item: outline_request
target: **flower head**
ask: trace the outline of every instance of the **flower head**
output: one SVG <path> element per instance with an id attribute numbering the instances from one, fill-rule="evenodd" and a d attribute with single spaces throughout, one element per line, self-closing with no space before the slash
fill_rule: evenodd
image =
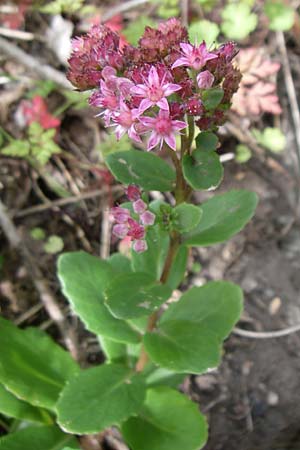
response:
<path id="1" fill-rule="evenodd" d="M 156 117 L 141 117 L 140 120 L 145 127 L 152 131 L 149 139 L 148 144 L 147 150 L 150 150 L 160 144 L 160 149 L 165 141 L 175 152 L 176 150 L 176 141 L 175 137 L 178 132 L 179 131 L 187 127 L 186 122 L 177 120 L 174 120 L 170 117 L 169 112 L 161 109 Z"/>
<path id="2" fill-rule="evenodd" d="M 181 43 L 180 45 L 182 52 L 183 56 L 177 59 L 171 67 L 174 68 L 181 66 L 185 66 L 190 67 L 196 70 L 200 70 L 206 63 L 206 62 L 210 60 L 219 57 L 214 53 L 208 52 L 205 41 L 203 41 L 199 46 L 195 46 L 187 43 Z"/>
<path id="3" fill-rule="evenodd" d="M 169 110 L 169 106 L 168 102 L 166 98 L 173 93 L 181 89 L 180 85 L 167 82 L 165 80 L 167 74 L 166 71 L 164 75 L 161 80 L 157 70 L 154 65 L 149 69 L 148 79 L 144 79 L 144 84 L 139 84 L 131 88 L 131 93 L 144 99 L 140 102 L 139 110 L 141 114 L 146 110 L 152 106 L 157 106 L 164 110 Z"/>

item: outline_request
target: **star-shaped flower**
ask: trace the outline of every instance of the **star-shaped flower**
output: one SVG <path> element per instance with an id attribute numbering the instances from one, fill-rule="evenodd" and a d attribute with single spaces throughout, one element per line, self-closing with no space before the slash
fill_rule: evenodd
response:
<path id="1" fill-rule="evenodd" d="M 172 120 L 169 114 L 169 112 L 161 109 L 156 117 L 140 117 L 140 120 L 143 125 L 150 130 L 152 130 L 148 143 L 147 151 L 148 151 L 155 147 L 159 144 L 161 149 L 164 142 L 176 152 L 176 141 L 175 137 L 178 132 L 187 126 L 186 122 L 177 120 Z"/>
<path id="2" fill-rule="evenodd" d="M 139 106 L 140 113 L 142 113 L 150 107 L 155 105 L 159 107 L 164 110 L 169 111 L 169 105 L 166 97 L 181 89 L 181 85 L 165 82 L 166 74 L 160 79 L 159 75 L 156 68 L 152 66 L 149 71 L 148 78 L 144 80 L 144 84 L 139 84 L 131 88 L 131 94 L 138 96 L 143 98 Z"/>
<path id="3" fill-rule="evenodd" d="M 185 66 L 190 67 L 196 70 L 200 70 L 206 63 L 206 62 L 210 60 L 218 57 L 216 54 L 212 53 L 207 50 L 206 43 L 203 41 L 199 46 L 195 46 L 187 43 L 181 43 L 180 45 L 182 52 L 182 56 L 174 62 L 171 69 L 181 66 Z"/>

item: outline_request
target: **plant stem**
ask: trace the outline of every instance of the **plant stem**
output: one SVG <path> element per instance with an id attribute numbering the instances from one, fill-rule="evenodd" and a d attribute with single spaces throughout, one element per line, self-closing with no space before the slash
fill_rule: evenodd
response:
<path id="1" fill-rule="evenodd" d="M 177 205 L 185 201 L 188 197 L 191 191 L 184 179 L 182 172 L 181 160 L 178 159 L 177 154 L 167 146 L 165 146 L 171 157 L 176 170 L 176 184 L 175 193 L 176 205 Z M 180 243 L 180 233 L 173 231 L 170 234 L 170 244 L 160 280 L 161 283 L 166 283 L 175 257 Z M 142 372 L 144 369 L 148 361 L 148 357 L 143 344 L 135 369 L 138 372 Z M 147 332 L 151 332 L 155 328 L 159 315 L 159 310 L 157 310 L 148 318 Z M 191 125 L 190 130 L 189 139 L 187 139 L 186 135 L 182 135 L 181 150 L 181 159 L 185 152 L 189 150 L 190 146 L 189 142 L 191 133 Z"/>
<path id="2" fill-rule="evenodd" d="M 167 281 L 172 265 L 175 256 L 178 248 L 180 244 L 180 235 L 176 232 L 171 236 L 171 240 L 167 256 L 161 277 L 160 279 L 161 283 L 165 283 Z M 144 345 L 142 345 L 141 352 L 135 368 L 137 372 L 142 372 L 146 365 L 148 361 L 148 356 L 145 350 Z M 157 321 L 159 317 L 159 310 L 156 310 L 149 318 L 147 328 L 147 332 L 151 332 L 155 328 Z"/>

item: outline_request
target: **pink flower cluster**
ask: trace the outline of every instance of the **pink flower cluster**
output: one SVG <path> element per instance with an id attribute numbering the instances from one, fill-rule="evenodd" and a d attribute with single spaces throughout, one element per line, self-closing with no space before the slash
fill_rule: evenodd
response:
<path id="1" fill-rule="evenodd" d="M 146 227 L 154 224 L 155 220 L 155 214 L 148 210 L 148 205 L 142 200 L 140 189 L 134 185 L 129 185 L 126 189 L 126 194 L 132 205 L 134 213 L 138 215 L 138 221 L 131 217 L 130 210 L 119 206 L 112 208 L 111 211 L 112 218 L 115 222 L 112 231 L 114 235 L 121 239 L 129 236 L 133 241 L 133 250 L 139 253 L 146 251 L 148 247 L 145 239 L 146 233 Z"/>
<path id="2" fill-rule="evenodd" d="M 79 89 L 95 89 L 90 98 L 90 105 L 101 109 L 99 115 L 104 117 L 105 126 L 115 126 L 116 135 L 119 140 L 126 132 L 132 140 L 140 143 L 143 134 L 149 134 L 147 149 L 162 148 L 164 143 L 176 151 L 176 135 L 188 126 L 187 115 L 194 116 L 199 129 L 213 129 L 225 120 L 225 112 L 229 107 L 233 93 L 237 90 L 240 79 L 240 72 L 232 65 L 232 60 L 236 54 L 236 49 L 233 43 L 226 44 L 214 50 L 209 50 L 204 41 L 199 45 L 189 44 L 187 31 L 177 19 L 170 19 L 155 29 L 147 27 L 137 47 L 127 45 L 120 50 L 118 36 L 104 26 L 93 27 L 88 34 L 73 41 L 73 51 L 70 60 L 69 80 Z M 221 86 L 224 92 L 223 100 L 214 111 L 207 111 L 202 101 L 202 91 Z"/>

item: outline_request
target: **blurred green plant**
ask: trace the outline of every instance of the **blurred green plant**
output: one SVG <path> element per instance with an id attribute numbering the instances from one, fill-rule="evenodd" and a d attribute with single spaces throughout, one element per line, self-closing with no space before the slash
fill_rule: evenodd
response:
<path id="1" fill-rule="evenodd" d="M 251 7 L 246 3 L 230 3 L 225 6 L 222 12 L 222 17 L 223 21 L 221 25 L 221 29 L 224 34 L 227 38 L 239 40 L 243 40 L 253 31 L 254 31 L 257 25 L 257 15 L 251 12 Z"/>
<path id="2" fill-rule="evenodd" d="M 269 20 L 269 28 L 274 31 L 288 31 L 293 25 L 295 21 L 295 13 L 293 7 L 280 1 L 267 1 L 264 6 L 264 11 Z"/>
<path id="3" fill-rule="evenodd" d="M 54 14 L 52 15 L 61 14 L 73 14 L 79 12 L 82 14 L 89 14 L 95 12 L 96 8 L 92 5 L 84 5 L 85 0 L 54 0 L 49 3 L 38 8 L 40 12 L 48 14 Z"/>
<path id="4" fill-rule="evenodd" d="M 252 153 L 249 147 L 245 145 L 241 144 L 240 144 L 236 146 L 236 153 L 235 158 L 236 162 L 241 163 L 245 163 L 252 157 Z"/>
<path id="5" fill-rule="evenodd" d="M 54 140 L 56 133 L 56 129 L 52 128 L 45 131 L 38 122 L 34 122 L 28 126 L 28 137 L 24 139 L 15 139 L 11 137 L 9 138 L 10 142 L 1 151 L 2 154 L 8 156 L 22 158 L 26 159 L 34 165 L 44 166 L 48 162 L 52 155 L 60 153 L 61 151 L 60 147 L 56 144 Z"/>
<path id="6" fill-rule="evenodd" d="M 257 142 L 269 150 L 274 153 L 278 153 L 282 152 L 285 148 L 286 144 L 286 139 L 282 131 L 278 128 L 266 127 L 262 132 L 257 129 L 252 129 L 252 135 L 256 138 Z"/>
<path id="7" fill-rule="evenodd" d="M 217 24 L 208 20 L 201 20 L 191 24 L 189 27 L 189 35 L 192 42 L 196 42 L 200 43 L 204 40 L 206 41 L 207 45 L 211 46 L 215 42 L 217 41 L 217 38 L 220 32 L 220 30 Z"/>

